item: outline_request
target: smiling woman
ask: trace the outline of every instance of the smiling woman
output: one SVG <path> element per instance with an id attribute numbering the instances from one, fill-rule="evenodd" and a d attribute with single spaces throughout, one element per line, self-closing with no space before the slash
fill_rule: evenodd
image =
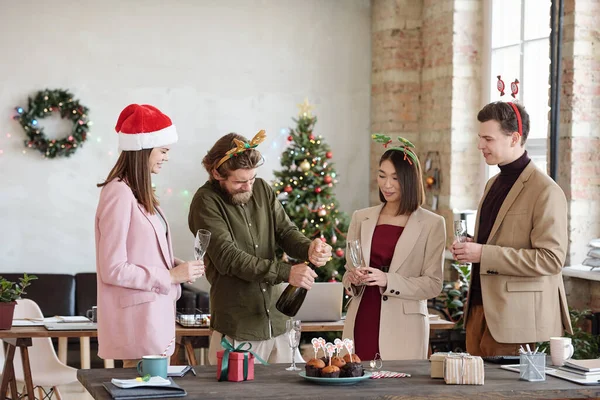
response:
<path id="1" fill-rule="evenodd" d="M 185 262 L 174 257 L 169 226 L 151 185 L 151 173 L 158 174 L 167 159 L 170 146 L 177 142 L 177 132 L 169 117 L 153 106 L 133 104 L 121 111 L 116 127 L 119 137 L 120 157 L 104 182 L 97 185 L 102 188 L 96 216 L 96 244 L 98 283 L 98 320 L 99 356 L 103 358 L 124 360 L 124 367 L 133 367 L 142 356 L 153 354 L 171 355 L 175 334 L 175 302 L 180 296 L 180 283 L 194 281 L 204 274 L 203 260 Z M 140 336 L 139 332 L 152 332 L 152 334 Z"/>

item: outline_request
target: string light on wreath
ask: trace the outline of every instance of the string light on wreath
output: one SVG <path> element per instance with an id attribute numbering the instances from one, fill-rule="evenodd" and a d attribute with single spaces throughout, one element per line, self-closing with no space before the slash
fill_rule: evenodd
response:
<path id="1" fill-rule="evenodd" d="M 27 109 L 20 106 L 15 107 L 16 115 L 12 118 L 19 122 L 28 138 L 24 143 L 27 148 L 35 149 L 41 152 L 45 158 L 69 157 L 88 139 L 89 126 L 93 125 L 88 119 L 89 109 L 79 103 L 69 91 L 59 89 L 55 90 L 46 89 L 35 94 L 33 98 L 29 96 Z M 49 116 L 54 112 L 58 112 L 62 119 L 70 120 L 73 124 L 71 131 L 66 133 L 61 139 L 49 139 L 46 135 L 43 127 L 39 126 L 39 120 Z"/>

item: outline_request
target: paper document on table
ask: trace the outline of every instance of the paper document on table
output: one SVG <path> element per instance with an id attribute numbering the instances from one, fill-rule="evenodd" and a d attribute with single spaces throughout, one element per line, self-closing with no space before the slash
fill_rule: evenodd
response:
<path id="1" fill-rule="evenodd" d="M 23 319 L 13 319 L 12 324 L 12 326 L 17 327 L 23 327 L 38 326 L 42 326 L 44 325 L 44 321 L 40 319 L 41 320 Z"/>
<path id="2" fill-rule="evenodd" d="M 56 320 L 57 321 L 45 321 L 48 322 L 56 322 L 75 323 L 86 322 L 90 322 L 90 319 L 84 316 L 55 316 Z"/>

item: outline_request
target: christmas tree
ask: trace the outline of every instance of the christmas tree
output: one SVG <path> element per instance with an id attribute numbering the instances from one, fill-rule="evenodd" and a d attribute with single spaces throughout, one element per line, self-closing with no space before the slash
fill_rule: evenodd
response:
<path id="1" fill-rule="evenodd" d="M 317 281 L 341 281 L 344 272 L 346 239 L 349 219 L 347 214 L 339 210 L 339 204 L 334 194 L 337 174 L 332 163 L 333 153 L 320 135 L 315 135 L 313 131 L 318 118 L 311 114 L 312 107 L 306 99 L 299 107 L 300 111 L 298 119 L 294 119 L 297 125 L 295 129 L 290 129 L 288 140 L 289 145 L 280 157 L 283 170 L 273 172 L 277 179 L 273 185 L 285 210 L 290 218 L 306 236 L 312 239 L 320 238 L 333 247 L 332 260 L 322 267 L 316 269 L 318 276 Z M 287 255 L 280 253 L 282 259 L 287 259 Z M 300 262 L 305 260 L 290 260 L 290 262 Z"/>

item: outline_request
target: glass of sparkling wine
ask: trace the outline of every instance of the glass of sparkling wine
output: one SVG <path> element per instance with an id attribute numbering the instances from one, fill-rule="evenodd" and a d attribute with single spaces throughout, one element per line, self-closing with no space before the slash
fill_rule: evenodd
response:
<path id="1" fill-rule="evenodd" d="M 460 243 L 465 243 L 467 238 L 467 232 L 466 221 L 464 220 L 456 220 L 458 221 L 454 221 L 454 232 L 456 241 Z M 460 262 L 459 264 L 460 266 L 464 266 L 467 264 L 463 262 Z"/>
<path id="2" fill-rule="evenodd" d="M 207 230 L 203 229 L 199 229 L 196 235 L 194 245 L 194 254 L 196 260 L 203 260 L 205 254 L 207 250 L 210 240 L 211 236 L 211 232 Z"/>
<path id="3" fill-rule="evenodd" d="M 301 321 L 291 318 L 286 321 L 286 332 L 288 336 L 288 343 L 291 349 L 292 355 L 292 363 L 290 367 L 286 368 L 287 371 L 299 371 L 301 368 L 296 367 L 295 360 L 296 349 L 298 348 L 300 342 L 301 332 Z"/>
<path id="4" fill-rule="evenodd" d="M 358 270 L 363 267 L 364 260 L 363 257 L 361 243 L 360 239 L 348 240 L 348 249 L 353 266 Z"/>

